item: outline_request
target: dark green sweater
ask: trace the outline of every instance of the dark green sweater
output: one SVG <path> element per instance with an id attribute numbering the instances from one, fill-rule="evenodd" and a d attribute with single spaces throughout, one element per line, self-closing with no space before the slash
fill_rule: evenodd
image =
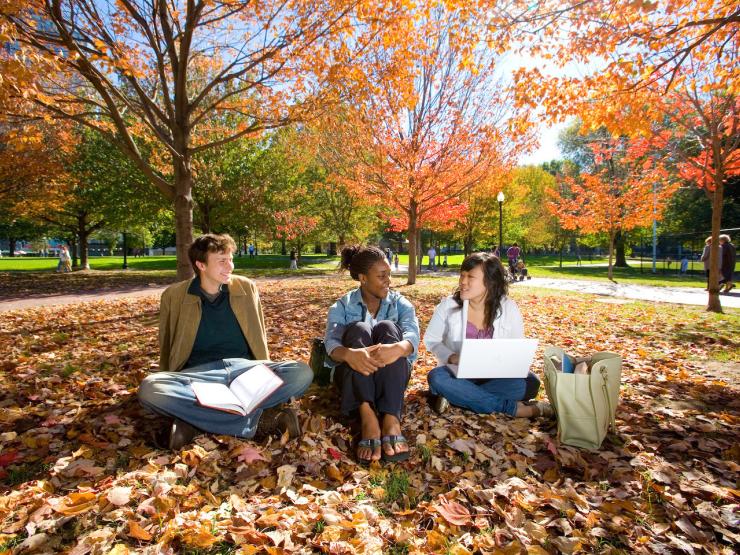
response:
<path id="1" fill-rule="evenodd" d="M 222 285 L 222 292 L 211 302 L 201 289 L 200 281 L 197 276 L 190 285 L 188 292 L 201 296 L 201 318 L 192 351 L 188 360 L 185 365 L 186 369 L 198 365 L 228 358 L 238 358 L 253 359 L 252 353 L 230 305 L 228 287 Z"/>

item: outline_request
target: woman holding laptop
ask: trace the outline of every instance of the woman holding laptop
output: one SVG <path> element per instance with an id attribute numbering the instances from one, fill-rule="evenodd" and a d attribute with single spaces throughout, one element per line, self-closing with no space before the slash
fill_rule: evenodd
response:
<path id="1" fill-rule="evenodd" d="M 334 381 L 341 394 L 341 410 L 344 414 L 359 417 L 361 428 L 361 438 L 357 445 L 357 460 L 365 465 L 381 458 L 386 461 L 400 461 L 409 458 L 409 444 L 399 428 L 404 395 L 411 373 L 411 365 L 417 356 L 420 332 L 414 307 L 403 295 L 390 289 L 390 266 L 384 252 L 377 247 L 350 246 L 341 251 L 341 268 L 349 270 L 351 277 L 360 282 L 360 286 L 336 301 L 329 309 L 325 339 L 325 347 L 334 369 Z"/>
<path id="2" fill-rule="evenodd" d="M 448 365 L 458 365 L 463 339 L 524 338 L 524 333 L 522 316 L 515 302 L 507 296 L 508 284 L 506 272 L 499 258 L 487 251 L 470 254 L 462 263 L 458 291 L 442 300 L 436 308 L 424 336 L 424 342 L 427 349 L 437 357 L 439 365 L 428 374 L 428 381 L 433 398 L 433 408 L 441 415 L 451 404 L 479 413 L 501 412 L 512 416 L 528 418 L 553 415 L 549 403 L 540 402 L 533 404 L 524 403 L 536 396 L 541 382 L 531 371 L 526 378 L 507 378 L 473 379 L 457 378 Z M 463 323 L 463 314 L 467 316 Z"/>

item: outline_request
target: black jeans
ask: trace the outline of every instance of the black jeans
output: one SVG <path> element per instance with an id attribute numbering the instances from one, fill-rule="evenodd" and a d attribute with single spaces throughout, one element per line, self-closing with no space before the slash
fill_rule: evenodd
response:
<path id="1" fill-rule="evenodd" d="M 370 403 L 378 413 L 395 415 L 400 421 L 404 395 L 411 375 L 410 366 L 406 357 L 401 357 L 395 362 L 380 368 L 373 374 L 365 376 L 355 371 L 345 363 L 338 365 L 335 370 L 334 379 L 341 396 L 341 410 L 345 415 L 354 415 L 364 401 Z M 403 340 L 402 330 L 394 322 L 385 320 L 377 322 L 374 327 L 365 322 L 356 322 L 349 325 L 343 334 L 342 345 L 348 348 L 360 348 L 380 344 L 393 344 Z"/>

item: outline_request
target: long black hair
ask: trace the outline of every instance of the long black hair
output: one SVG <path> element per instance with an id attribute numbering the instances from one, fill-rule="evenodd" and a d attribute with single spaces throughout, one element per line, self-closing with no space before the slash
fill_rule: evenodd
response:
<path id="1" fill-rule="evenodd" d="M 485 315 L 484 319 L 486 328 L 491 328 L 495 319 L 498 315 L 501 309 L 502 300 L 508 293 L 508 283 L 506 271 L 499 258 L 491 253 L 485 252 L 479 252 L 471 254 L 465 258 L 461 266 L 461 272 L 468 272 L 480 266 L 484 275 L 484 282 L 487 293 L 485 300 Z M 464 304 L 460 296 L 460 288 L 453 294 L 453 298 L 460 307 Z"/>
<path id="2" fill-rule="evenodd" d="M 366 246 L 355 245 L 344 247 L 341 252 L 340 270 L 349 270 L 351 277 L 355 280 L 359 280 L 359 274 L 363 274 L 367 275 L 371 267 L 378 262 L 386 260 L 386 255 L 380 248 L 373 246 Z"/>

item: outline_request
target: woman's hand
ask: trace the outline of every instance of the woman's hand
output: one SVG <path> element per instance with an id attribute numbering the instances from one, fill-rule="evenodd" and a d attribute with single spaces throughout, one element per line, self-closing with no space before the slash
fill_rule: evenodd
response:
<path id="1" fill-rule="evenodd" d="M 371 354 L 373 360 L 377 365 L 379 367 L 383 367 L 393 363 L 403 356 L 405 350 L 399 342 L 394 344 L 380 344 L 373 346 L 373 350 Z"/>
<path id="2" fill-rule="evenodd" d="M 354 349 L 348 348 L 344 356 L 344 361 L 355 371 L 363 375 L 367 376 L 377 371 L 379 366 L 375 361 L 373 355 L 377 347 L 376 346 L 365 348 L 360 348 Z"/>
<path id="3" fill-rule="evenodd" d="M 411 342 L 407 340 L 405 340 L 391 344 L 378 344 L 371 347 L 372 351 L 371 354 L 378 367 L 386 366 L 395 362 L 402 357 L 406 357 L 412 354 L 414 350 L 414 348 Z"/>
<path id="4" fill-rule="evenodd" d="M 459 365 L 459 354 L 455 353 L 452 353 L 448 358 L 447 364 Z"/>

